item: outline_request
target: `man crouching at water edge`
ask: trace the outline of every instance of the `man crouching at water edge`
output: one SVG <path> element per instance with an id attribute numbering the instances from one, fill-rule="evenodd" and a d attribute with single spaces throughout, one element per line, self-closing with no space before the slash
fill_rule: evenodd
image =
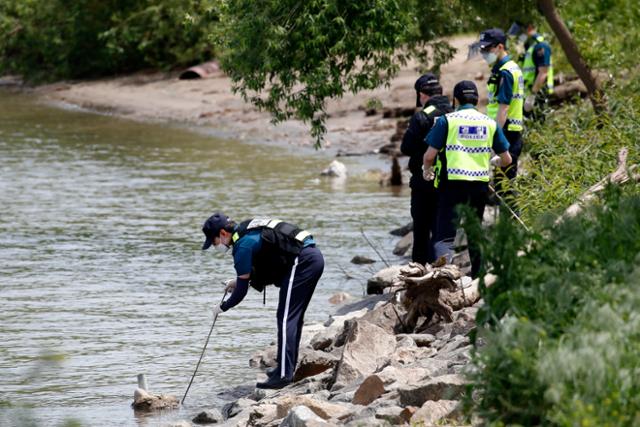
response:
<path id="1" fill-rule="evenodd" d="M 216 212 L 205 221 L 202 230 L 206 237 L 202 249 L 205 250 L 214 244 L 215 249 L 224 252 L 231 248 L 237 277 L 227 282 L 226 291 L 232 291 L 231 296 L 225 301 L 215 306 L 213 310 L 214 316 L 235 306 L 243 300 L 250 286 L 262 292 L 266 285 L 272 284 L 280 288 L 277 315 L 278 344 L 276 369 L 268 370 L 268 380 L 257 384 L 258 388 L 280 389 L 292 382 L 297 360 L 305 312 L 324 269 L 324 259 L 311 234 L 291 224 L 274 219 L 250 219 L 237 224 L 222 213 Z"/>

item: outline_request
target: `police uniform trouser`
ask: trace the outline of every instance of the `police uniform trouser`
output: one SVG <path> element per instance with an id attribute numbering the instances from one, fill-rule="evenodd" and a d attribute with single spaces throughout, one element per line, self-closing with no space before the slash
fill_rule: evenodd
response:
<path id="1" fill-rule="evenodd" d="M 310 246 L 303 249 L 295 260 L 290 272 L 280 281 L 279 298 L 277 313 L 278 346 L 277 355 L 278 369 L 277 376 L 292 380 L 298 357 L 298 353 L 305 313 L 318 281 L 323 273 L 324 265 L 324 259 L 319 249 L 314 246 Z"/>
<path id="2" fill-rule="evenodd" d="M 430 182 L 425 181 L 422 176 L 412 176 L 410 183 L 411 189 L 411 214 L 413 221 L 413 238 L 412 261 L 424 264 L 433 262 L 435 258 L 433 246 L 433 238 L 435 231 L 437 199 L 437 193 L 432 181 Z"/>
<path id="3" fill-rule="evenodd" d="M 496 192 L 507 201 L 512 208 L 517 211 L 512 200 L 516 193 L 510 188 L 513 184 L 512 182 L 505 182 L 505 178 L 510 181 L 514 179 L 517 175 L 518 167 L 518 160 L 521 153 L 523 144 L 521 132 L 507 131 L 505 129 L 504 134 L 510 145 L 509 152 L 512 158 L 512 163 L 508 166 L 501 169 L 505 177 L 496 175 Z"/>
<path id="4" fill-rule="evenodd" d="M 453 253 L 453 245 L 456 234 L 456 225 L 458 217 L 456 210 L 457 205 L 469 205 L 476 213 L 479 219 L 482 220 L 486 204 L 486 200 L 488 189 L 488 183 L 484 182 L 464 181 L 447 181 L 440 184 L 437 212 L 435 241 L 435 253 L 436 257 L 447 256 L 449 261 Z M 480 253 L 471 241 L 468 241 L 468 248 L 472 266 L 471 273 L 472 277 L 476 277 L 480 267 Z"/>

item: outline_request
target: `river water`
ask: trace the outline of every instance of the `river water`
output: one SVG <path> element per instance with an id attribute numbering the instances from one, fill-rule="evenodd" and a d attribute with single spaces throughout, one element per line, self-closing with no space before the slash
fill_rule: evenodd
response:
<path id="1" fill-rule="evenodd" d="M 334 308 L 327 299 L 338 290 L 361 296 L 367 276 L 384 265 L 356 266 L 348 262 L 354 254 L 378 258 L 362 237 L 361 228 L 392 261 L 389 230 L 408 221 L 408 189 L 394 194 L 366 177 L 369 166 L 387 167 L 379 159 L 347 159 L 351 177 L 342 185 L 317 175 L 332 160 L 328 154 L 311 150 L 220 139 L 213 136 L 172 126 L 136 123 L 109 116 L 42 105 L 27 96 L 0 93 L 0 425 L 5 426 L 156 426 L 177 419 L 190 419 L 199 409 L 222 405 L 233 387 L 254 382 L 259 371 L 248 367 L 249 356 L 275 339 L 277 294 L 272 287 L 263 306 L 262 295 L 252 290 L 240 306 L 220 316 L 184 408 L 149 417 L 136 416 L 130 407 L 137 374 L 146 373 L 151 392 L 183 396 L 212 322 L 210 307 L 222 297 L 221 281 L 234 276 L 231 257 L 201 250 L 201 223 L 217 208 L 238 220 L 258 216 L 279 217 L 311 230 L 326 258 L 325 272 L 307 312 L 306 321 L 324 321 Z M 348 280 L 344 271 L 357 278 Z"/>

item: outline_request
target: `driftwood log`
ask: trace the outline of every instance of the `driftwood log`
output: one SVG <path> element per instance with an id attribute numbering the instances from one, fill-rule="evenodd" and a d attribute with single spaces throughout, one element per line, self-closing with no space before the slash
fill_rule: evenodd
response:
<path id="1" fill-rule="evenodd" d="M 402 322 L 405 332 L 414 332 L 418 333 L 425 329 L 437 314 L 443 322 L 453 322 L 452 313 L 465 307 L 475 304 L 480 298 L 478 287 L 479 280 L 474 280 L 464 289 L 463 284 L 463 274 L 456 265 L 448 264 L 442 258 L 431 265 L 424 265 L 417 263 L 412 263 L 402 268 L 399 280 L 394 286 L 397 291 L 404 291 L 401 303 L 406 310 L 406 314 Z M 495 281 L 495 276 L 487 275 L 484 282 L 489 285 Z M 418 326 L 419 318 L 424 318 L 423 322 Z M 467 283 L 472 279 L 466 277 Z"/>
<path id="2" fill-rule="evenodd" d="M 605 189 L 608 184 L 622 184 L 632 179 L 636 181 L 640 181 L 640 174 L 632 173 L 637 169 L 637 165 L 627 166 L 628 149 L 625 147 L 618 152 L 618 165 L 615 171 L 591 187 L 578 198 L 578 200 L 567 208 L 561 217 L 556 220 L 556 224 L 561 223 L 564 219 L 574 217 L 583 210 L 587 203 L 596 197 L 597 193 Z"/>

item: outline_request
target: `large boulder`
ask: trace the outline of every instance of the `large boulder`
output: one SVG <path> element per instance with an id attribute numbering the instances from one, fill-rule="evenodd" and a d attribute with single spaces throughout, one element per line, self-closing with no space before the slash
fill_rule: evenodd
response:
<path id="1" fill-rule="evenodd" d="M 454 374 L 450 375 L 445 375 L 433 378 L 425 382 L 407 386 L 398 389 L 401 404 L 404 406 L 408 405 L 415 406 L 421 406 L 428 400 L 436 401 L 443 400 L 451 400 L 459 398 L 464 392 L 466 388 L 466 381 L 461 375 Z"/>
<path id="2" fill-rule="evenodd" d="M 367 294 L 382 294 L 385 288 L 390 287 L 399 280 L 400 276 L 400 271 L 403 266 L 397 265 L 392 265 L 377 272 L 368 280 L 367 285 Z"/>
<path id="3" fill-rule="evenodd" d="M 398 309 L 403 310 L 390 302 L 388 303 L 380 304 L 360 318 L 369 322 L 385 330 L 387 333 L 394 334 L 401 323 L 400 317 L 403 314 L 398 312 Z"/>
<path id="4" fill-rule="evenodd" d="M 354 381 L 359 378 L 365 377 L 375 372 L 385 364 L 395 348 L 395 336 L 386 332 L 385 330 L 369 322 L 361 320 L 355 320 L 348 332 L 342 354 L 342 357 L 335 371 L 335 380 L 332 389 L 338 389 Z"/>
<path id="5" fill-rule="evenodd" d="M 298 365 L 294 375 L 294 381 L 299 381 L 304 378 L 314 376 L 326 371 L 334 368 L 337 364 L 339 360 L 339 357 L 331 353 L 306 349 L 301 351 L 301 356 L 298 362 Z"/>

